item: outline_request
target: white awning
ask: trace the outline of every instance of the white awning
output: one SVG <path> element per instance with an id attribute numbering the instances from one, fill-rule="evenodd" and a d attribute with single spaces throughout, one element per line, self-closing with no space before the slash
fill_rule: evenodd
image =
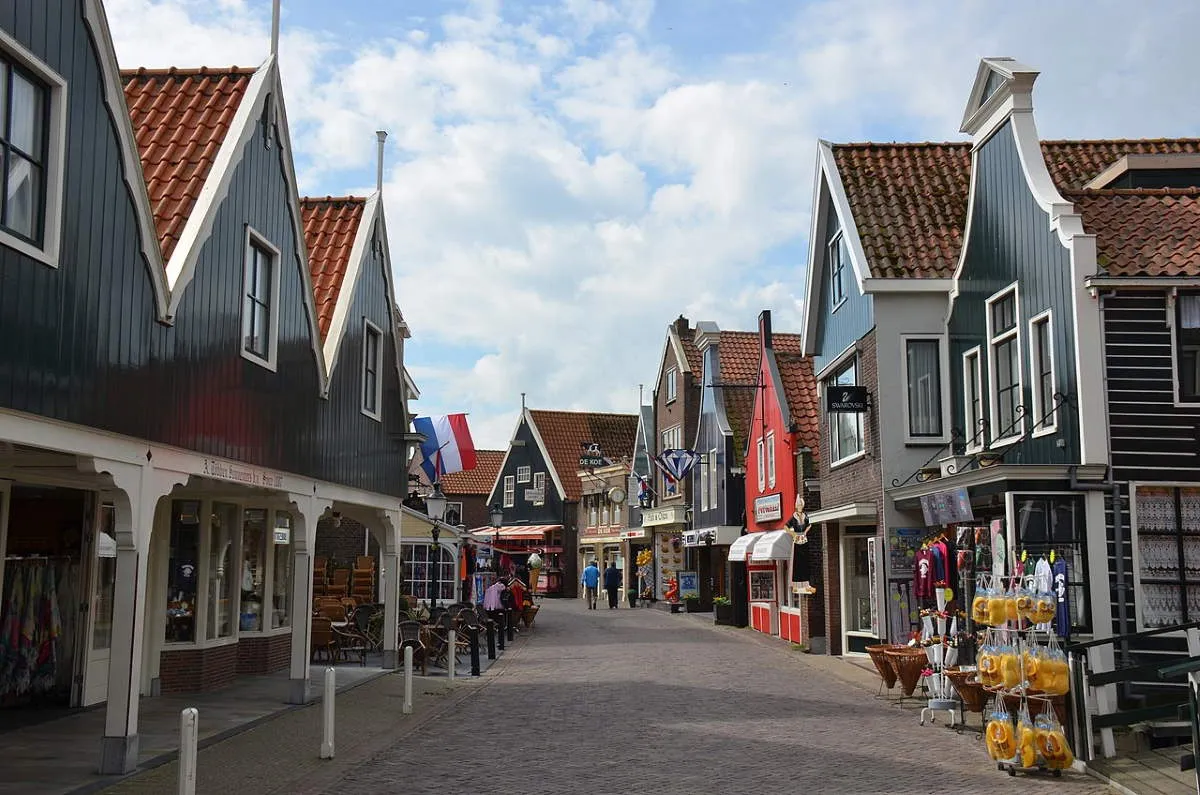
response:
<path id="1" fill-rule="evenodd" d="M 741 536 L 731 544 L 728 556 L 728 560 L 732 562 L 744 562 L 747 558 L 751 549 L 755 544 L 755 542 L 764 534 L 760 533 L 750 533 Z"/>
<path id="2" fill-rule="evenodd" d="M 778 530 L 757 534 L 761 536 L 754 545 L 751 557 L 751 562 L 768 562 L 776 560 L 791 560 L 794 543 L 792 535 L 789 530 Z"/>

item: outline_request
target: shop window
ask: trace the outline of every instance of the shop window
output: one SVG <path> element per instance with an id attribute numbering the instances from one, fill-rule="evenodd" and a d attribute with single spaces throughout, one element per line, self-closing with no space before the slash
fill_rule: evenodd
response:
<path id="1" fill-rule="evenodd" d="M 383 336 L 381 330 L 364 317 L 361 408 L 364 414 L 379 421 L 381 414 L 382 382 L 381 378 L 382 364 Z"/>
<path id="2" fill-rule="evenodd" d="M 278 322 L 276 309 L 279 295 L 278 251 L 252 230 L 248 229 L 245 251 L 244 276 L 242 308 L 242 353 L 244 357 L 272 370 L 276 367 L 276 331 Z"/>
<path id="3" fill-rule="evenodd" d="M 1052 432 L 1056 429 L 1057 421 L 1056 413 L 1051 413 L 1054 408 L 1055 381 L 1051 313 L 1047 312 L 1030 321 L 1030 350 L 1033 381 L 1031 393 L 1033 410 L 1034 434 L 1038 435 Z"/>
<path id="4" fill-rule="evenodd" d="M 256 632 L 264 629 L 264 607 L 267 571 L 267 555 L 268 518 L 266 508 L 248 508 L 243 512 L 242 535 L 242 560 L 240 589 L 241 594 L 240 632 Z"/>
<path id="5" fill-rule="evenodd" d="M 1178 379 L 1178 399 L 1182 402 L 1200 402 L 1200 293 L 1180 293 L 1177 297 L 1174 330 Z"/>
<path id="6" fill-rule="evenodd" d="M 292 517 L 290 513 L 275 512 L 275 530 L 273 534 L 272 553 L 274 558 L 272 576 L 272 628 L 281 628 L 290 626 L 290 596 L 293 585 L 293 576 Z"/>
<path id="7" fill-rule="evenodd" d="M 832 411 L 829 415 L 830 433 L 830 453 L 831 465 L 836 465 L 863 453 L 864 447 L 862 414 Z M 852 358 L 830 376 L 826 381 L 827 385 L 848 386 L 857 385 L 857 360 Z"/>
<path id="8" fill-rule="evenodd" d="M 436 550 L 429 544 L 402 544 L 404 587 L 407 594 L 426 601 L 430 598 L 434 566 L 438 565 L 438 601 L 452 601 L 455 597 L 455 586 L 457 575 L 452 554 L 440 544 Z M 440 564 L 437 560 L 440 555 Z"/>
<path id="9" fill-rule="evenodd" d="M 211 512 L 207 563 L 206 602 L 206 638 L 210 640 L 232 637 L 234 633 L 234 619 L 238 603 L 238 591 L 241 580 L 240 572 L 234 568 L 239 509 L 237 505 L 215 502 Z"/>
<path id="10" fill-rule="evenodd" d="M 914 441 L 943 439 L 943 422 L 941 341 L 937 338 L 905 339 L 905 376 L 907 392 L 907 436 Z"/>
<path id="11" fill-rule="evenodd" d="M 201 503 L 197 501 L 173 501 L 172 506 L 172 518 L 170 538 L 167 609 L 165 639 L 167 643 L 190 643 L 196 640 L 196 622 L 200 559 L 200 515 Z"/>
<path id="12" fill-rule="evenodd" d="M 844 548 L 846 572 L 846 595 L 848 615 L 845 620 L 847 632 L 869 635 L 873 632 L 872 595 L 873 590 L 870 542 L 871 536 L 857 535 L 847 536 Z"/>
<path id="13" fill-rule="evenodd" d="M 1019 312 L 1016 284 L 988 299 L 987 323 L 989 342 L 990 393 L 991 403 L 991 435 L 996 442 L 1012 441 L 1024 434 L 1024 423 L 1022 411 L 1022 376 L 1019 329 L 1017 323 Z"/>
<path id="14" fill-rule="evenodd" d="M 505 476 L 503 483 L 503 507 L 513 507 L 515 503 L 515 480 L 514 476 Z"/>
<path id="15" fill-rule="evenodd" d="M 1137 566 L 1137 606 L 1141 627 L 1148 629 L 1170 626 L 1200 620 L 1200 487 L 1136 486 L 1134 499 L 1135 559 Z"/>
<path id="16" fill-rule="evenodd" d="M 518 466 L 516 477 L 518 483 L 529 483 L 531 480 L 531 466 Z"/>
<path id="17" fill-rule="evenodd" d="M 1016 524 L 1015 539 L 1017 554 L 1026 554 L 1025 570 L 1027 575 L 1035 573 L 1038 561 L 1044 559 L 1049 566 L 1053 578 L 1055 566 L 1063 570 L 1072 634 L 1091 632 L 1090 601 L 1087 587 L 1086 534 L 1086 523 L 1083 497 L 1076 495 L 1026 495 L 1016 494 L 1013 499 Z"/>
<path id="18" fill-rule="evenodd" d="M 963 354 L 964 415 L 966 422 L 966 448 L 968 452 L 983 448 L 983 436 L 982 432 L 984 418 L 982 398 L 982 375 L 980 359 L 980 348 L 977 347 Z"/>

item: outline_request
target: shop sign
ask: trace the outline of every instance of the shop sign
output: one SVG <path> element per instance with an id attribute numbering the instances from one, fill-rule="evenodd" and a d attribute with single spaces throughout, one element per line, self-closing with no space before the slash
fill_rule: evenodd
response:
<path id="1" fill-rule="evenodd" d="M 290 528 L 286 527 L 276 527 L 273 532 L 274 545 L 286 545 L 290 543 Z"/>
<path id="2" fill-rule="evenodd" d="M 865 386 L 856 386 L 829 384 L 826 388 L 826 411 L 830 413 L 862 413 L 868 411 L 870 406 L 869 394 Z"/>
<path id="3" fill-rule="evenodd" d="M 640 528 L 637 529 L 623 530 L 619 536 L 624 540 L 635 540 L 644 539 L 646 535 L 645 531 Z"/>
<path id="4" fill-rule="evenodd" d="M 686 600 L 689 597 L 699 598 L 699 585 L 697 572 L 693 571 L 678 571 L 678 581 L 680 597 Z"/>
<path id="5" fill-rule="evenodd" d="M 534 488 L 525 489 L 524 494 L 525 501 L 537 505 L 541 505 L 544 501 L 545 489 L 544 488 L 532 489 Z"/>
<path id="6" fill-rule="evenodd" d="M 586 443 L 584 446 L 584 452 L 579 456 L 579 469 L 591 469 L 605 467 L 606 463 L 598 444 L 594 443 Z"/>
<path id="7" fill-rule="evenodd" d="M 644 510 L 642 513 L 642 526 L 645 527 L 682 523 L 681 506 L 670 506 L 662 508 Z"/>
<path id="8" fill-rule="evenodd" d="M 967 488 L 959 488 L 951 491 L 922 496 L 921 501 L 923 515 L 926 526 L 931 527 L 975 521 L 969 495 Z"/>
<path id="9" fill-rule="evenodd" d="M 755 499 L 755 521 L 760 522 L 778 520 L 782 518 L 782 508 L 781 493 L 762 496 Z"/>
<path id="10" fill-rule="evenodd" d="M 218 459 L 204 458 L 201 474 L 206 477 L 253 486 L 280 489 L 284 488 L 284 478 L 282 474 L 239 464 L 232 463 Z"/>

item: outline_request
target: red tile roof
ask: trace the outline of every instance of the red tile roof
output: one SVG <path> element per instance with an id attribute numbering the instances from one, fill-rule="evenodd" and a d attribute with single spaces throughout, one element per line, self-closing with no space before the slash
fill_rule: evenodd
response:
<path id="1" fill-rule="evenodd" d="M 1097 258 L 1099 269 L 1107 275 L 1124 277 L 1183 276 L 1200 276 L 1200 189 L 1142 189 L 1096 190 L 1067 192 L 1065 197 L 1074 202 L 1083 217 L 1085 231 L 1097 235 Z"/>
<path id="2" fill-rule="evenodd" d="M 761 361 L 760 341 L 758 332 L 722 331 L 719 338 L 718 349 L 720 372 L 718 383 L 756 385 Z M 735 450 L 742 450 L 749 427 L 753 417 L 755 391 L 743 389 L 723 390 L 726 415 L 732 430 Z M 790 354 L 799 355 L 801 351 L 801 338 L 799 334 L 772 333 L 773 346 L 777 354 Z"/>
<path id="3" fill-rule="evenodd" d="M 1050 174 L 1060 191 L 1078 190 L 1083 188 L 1106 169 L 1128 154 L 1161 154 L 1200 153 L 1200 139 L 1189 139 L 1097 140 L 1073 141 L 1043 141 L 1041 145 Z"/>
<path id="4" fill-rule="evenodd" d="M 873 277 L 945 278 L 953 275 L 962 245 L 970 181 L 970 143 L 905 143 L 897 144 L 859 143 L 833 145 L 832 151 Z"/>
<path id="5" fill-rule="evenodd" d="M 170 258 L 244 96 L 254 70 L 232 67 L 221 69 L 179 69 L 122 71 L 121 76 L 140 155 L 152 210 L 162 249 L 164 264 Z"/>
<path id="6" fill-rule="evenodd" d="M 476 450 L 477 465 L 472 470 L 443 475 L 441 482 L 444 493 L 449 496 L 468 495 L 489 495 L 502 465 L 506 451 L 502 450 Z"/>
<path id="7" fill-rule="evenodd" d="M 322 198 L 302 198 L 300 206 L 312 280 L 320 333 L 323 340 L 327 337 L 334 310 L 349 263 L 351 250 L 365 206 L 365 199 L 357 197 L 326 197 Z"/>
<path id="8" fill-rule="evenodd" d="M 800 443 L 814 451 L 819 449 L 820 433 L 818 395 L 811 358 L 799 355 L 777 353 L 776 358 L 784 391 L 792 421 L 797 427 L 797 435 Z"/>
<path id="9" fill-rule="evenodd" d="M 692 328 L 679 334 L 682 348 L 689 367 L 698 380 L 702 372 L 703 364 L 703 358 L 695 342 L 696 329 Z"/>
<path id="10" fill-rule="evenodd" d="M 584 442 L 596 442 L 606 457 L 615 460 L 632 455 L 637 429 L 637 415 L 544 410 L 530 410 L 530 415 L 545 445 L 552 464 L 567 494 L 567 501 L 579 501 L 581 494 L 578 461 Z"/>

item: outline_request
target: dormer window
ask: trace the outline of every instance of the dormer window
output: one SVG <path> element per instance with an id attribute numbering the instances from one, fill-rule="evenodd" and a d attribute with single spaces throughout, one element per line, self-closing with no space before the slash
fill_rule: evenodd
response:
<path id="1" fill-rule="evenodd" d="M 846 249 L 844 235 L 838 231 L 829 245 L 829 274 L 831 307 L 836 310 L 846 299 L 845 275 L 845 268 L 848 255 Z"/>

